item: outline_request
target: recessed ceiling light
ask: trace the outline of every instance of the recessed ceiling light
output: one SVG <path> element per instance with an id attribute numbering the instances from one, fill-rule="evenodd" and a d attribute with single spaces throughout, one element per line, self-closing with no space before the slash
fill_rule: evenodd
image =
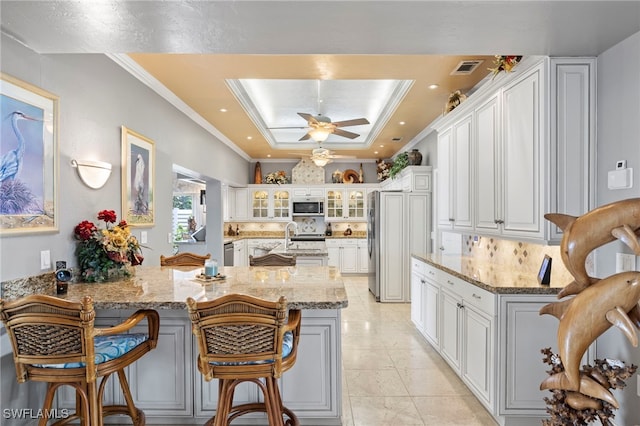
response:
<path id="1" fill-rule="evenodd" d="M 227 112 L 227 109 L 226 108 L 222 108 L 218 111 L 223 112 Z"/>
<path id="2" fill-rule="evenodd" d="M 249 140 L 252 140 L 252 136 L 247 136 L 248 141 Z"/>
<path id="3" fill-rule="evenodd" d="M 267 157 L 270 158 L 271 156 L 271 154 L 267 154 Z"/>
<path id="4" fill-rule="evenodd" d="M 405 125 L 405 122 L 404 121 L 400 121 L 399 124 L 400 125 Z"/>
<path id="5" fill-rule="evenodd" d="M 427 87 L 432 90 L 437 88 L 440 86 L 437 84 L 432 84 Z"/>
<path id="6" fill-rule="evenodd" d="M 381 148 L 382 148 L 385 146 L 383 145 L 378 146 Z"/>
<path id="7" fill-rule="evenodd" d="M 378 151 L 374 151 L 374 154 L 378 154 L 379 152 Z"/>

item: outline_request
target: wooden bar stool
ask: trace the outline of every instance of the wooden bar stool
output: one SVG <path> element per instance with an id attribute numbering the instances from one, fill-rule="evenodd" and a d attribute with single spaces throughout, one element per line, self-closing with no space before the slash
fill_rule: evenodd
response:
<path id="1" fill-rule="evenodd" d="M 62 385 L 72 386 L 76 392 L 76 412 L 67 418 L 57 421 L 52 425 L 63 425 L 80 418 L 83 426 L 102 426 L 104 416 L 122 414 L 130 416 L 134 425 L 145 425 L 145 414 L 134 405 L 124 369 L 156 347 L 159 328 L 159 316 L 155 310 L 139 310 L 119 325 L 107 328 L 94 328 L 95 312 L 92 299 L 87 296 L 80 302 L 72 302 L 46 295 L 31 295 L 15 301 L 0 300 L 0 314 L 12 343 L 17 379 L 21 384 L 29 380 L 49 383 L 43 405 L 43 413 L 50 412 L 55 392 Z M 115 371 L 127 405 L 102 405 L 106 381 Z M 147 333 L 125 333 L 145 318 L 148 325 Z M 40 426 L 47 425 L 47 417 L 42 417 L 39 422 Z"/>
<path id="2" fill-rule="evenodd" d="M 249 257 L 249 266 L 296 266 L 296 255 L 285 255 L 277 253 L 269 253 L 262 256 L 257 256 L 255 257 L 251 255 Z"/>
<path id="3" fill-rule="evenodd" d="M 191 298 L 186 299 L 193 330 L 199 349 L 197 364 L 206 381 L 219 379 L 219 395 L 216 415 L 204 425 L 225 426 L 238 417 L 248 413 L 261 411 L 266 412 L 270 426 L 299 425 L 298 419 L 294 413 L 283 405 L 278 385 L 278 378 L 295 364 L 300 331 L 300 322 L 301 314 L 299 310 L 290 310 L 287 317 L 287 301 L 283 296 L 276 303 L 241 294 L 230 294 L 211 301 L 197 302 Z M 264 402 L 249 403 L 233 406 L 233 398 L 235 387 L 246 380 L 255 383 L 264 394 Z"/>
<path id="4" fill-rule="evenodd" d="M 211 256 L 210 254 L 202 255 L 194 254 L 196 253 L 182 252 L 184 253 L 179 253 L 173 256 L 166 257 L 163 255 L 160 256 L 160 266 L 204 266 L 206 260 L 208 260 Z"/>

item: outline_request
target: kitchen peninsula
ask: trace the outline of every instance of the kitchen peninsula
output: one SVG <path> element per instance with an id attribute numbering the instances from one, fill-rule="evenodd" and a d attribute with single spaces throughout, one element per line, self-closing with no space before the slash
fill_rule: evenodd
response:
<path id="1" fill-rule="evenodd" d="M 96 321 L 98 327 L 113 325 L 128 317 L 134 310 L 143 308 L 159 310 L 160 318 L 160 335 L 157 349 L 129 368 L 129 382 L 136 405 L 145 412 L 148 423 L 201 424 L 215 413 L 218 389 L 217 381 L 205 382 L 196 365 L 197 350 L 193 340 L 185 302 L 188 296 L 199 300 L 211 300 L 224 294 L 241 293 L 276 301 L 281 295 L 287 298 L 289 308 L 302 310 L 302 324 L 298 356 L 295 366 L 282 376 L 280 387 L 284 402 L 305 424 L 340 425 L 342 413 L 341 343 L 340 334 L 341 309 L 349 304 L 340 271 L 333 267 L 309 266 L 281 267 L 224 267 L 219 270 L 227 279 L 210 282 L 200 282 L 196 277 L 203 268 L 138 266 L 134 278 L 122 281 L 96 284 L 72 283 L 63 298 L 76 301 L 87 295 L 92 297 L 98 314 Z M 239 402 L 257 401 L 258 392 L 254 385 L 243 384 L 236 391 L 235 400 Z M 58 407 L 73 409 L 74 397 L 71 388 L 63 387 L 58 392 Z M 24 289 L 6 289 L 4 297 L 10 299 L 24 294 Z M 258 424 L 267 424 L 263 413 L 253 413 L 253 420 Z M 107 398 L 112 400 L 118 392 L 106 390 Z M 56 292 L 51 284 L 50 295 Z"/>

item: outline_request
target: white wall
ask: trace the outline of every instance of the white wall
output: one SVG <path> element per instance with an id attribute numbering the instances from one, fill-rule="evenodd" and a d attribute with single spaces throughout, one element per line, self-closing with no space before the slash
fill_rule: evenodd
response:
<path id="1" fill-rule="evenodd" d="M 622 199 L 640 197 L 640 32 L 604 52 L 597 59 L 597 186 L 596 205 L 602 205 Z M 636 365 L 640 365 L 640 349 L 632 347 L 619 329 L 612 327 L 597 343 L 597 357 L 619 359 Z M 622 408 L 616 415 L 615 423 L 619 425 L 640 424 L 640 399 L 636 392 L 637 376 L 627 381 L 626 391 L 616 394 Z M 632 253 L 622 243 L 614 242 L 596 251 L 596 272 L 599 277 L 605 277 L 615 273 L 615 252 Z M 627 160 L 627 166 L 634 168 L 634 177 L 633 188 L 622 190 L 607 190 L 607 171 L 614 169 L 616 160 Z"/>
<path id="2" fill-rule="evenodd" d="M 172 244 L 167 242 L 167 233 L 171 231 L 172 189 L 172 165 L 177 164 L 202 176 L 246 185 L 248 178 L 248 162 L 199 126 L 105 56 L 98 54 L 81 54 L 40 55 L 2 35 L 1 44 L 1 71 L 60 96 L 59 137 L 59 178 L 58 183 L 59 233 L 6 237 L 0 238 L 0 282 L 40 274 L 40 250 L 50 250 L 53 264 L 57 260 L 66 260 L 69 266 L 75 266 L 73 227 L 82 220 L 92 220 L 100 209 L 114 209 L 120 218 L 121 202 L 121 169 L 120 126 L 124 125 L 153 140 L 156 148 L 155 197 L 155 226 L 147 229 L 149 250 L 144 250 L 145 264 L 159 264 L 159 255 L 172 253 Z M 101 190 L 92 190 L 83 185 L 70 165 L 70 159 L 100 159 L 113 165 L 112 176 Z M 208 236 L 216 236 L 216 246 L 211 250 L 213 255 L 222 255 L 222 219 L 218 217 L 220 231 L 208 228 Z M 214 206 L 215 191 L 207 191 L 209 205 Z M 139 237 L 140 228 L 134 228 L 134 234 Z"/>

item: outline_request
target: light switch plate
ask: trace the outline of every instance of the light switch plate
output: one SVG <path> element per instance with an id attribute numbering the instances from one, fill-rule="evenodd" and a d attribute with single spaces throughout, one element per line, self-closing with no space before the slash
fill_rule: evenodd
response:
<path id="1" fill-rule="evenodd" d="M 45 250 L 41 251 L 41 270 L 45 270 L 51 268 L 51 260 L 50 251 L 48 250 Z"/>
<path id="2" fill-rule="evenodd" d="M 142 244 L 146 244 L 147 242 L 147 231 L 141 231 L 140 238 L 140 243 Z"/>

